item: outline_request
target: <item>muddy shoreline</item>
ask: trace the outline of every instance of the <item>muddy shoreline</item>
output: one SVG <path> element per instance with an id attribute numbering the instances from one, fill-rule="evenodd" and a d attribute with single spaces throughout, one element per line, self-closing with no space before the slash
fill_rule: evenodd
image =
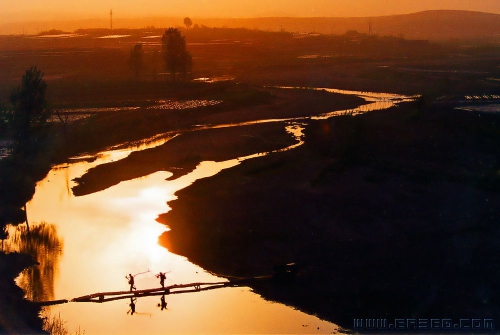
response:
<path id="1" fill-rule="evenodd" d="M 350 329 L 354 318 L 495 318 L 500 311 L 500 296 L 495 286 L 500 278 L 498 238 L 500 231 L 496 224 L 500 218 L 500 195 L 485 176 L 494 171 L 498 163 L 495 157 L 499 139 L 493 128 L 485 129 L 485 122 L 498 125 L 498 117 L 492 116 L 485 120 L 477 114 L 463 113 L 444 108 L 420 110 L 413 105 L 407 104 L 391 110 L 321 122 L 310 122 L 306 129 L 306 145 L 292 151 L 248 161 L 208 179 L 201 180 L 177 193 L 178 199 L 168 204 L 174 209 L 158 219 L 172 229 L 160 238 L 161 244 L 208 270 L 225 275 L 257 275 L 269 273 L 273 265 L 294 261 L 301 265 L 304 271 L 296 284 L 288 286 L 254 285 L 253 289 L 266 298 L 286 303 Z"/>
<path id="2" fill-rule="evenodd" d="M 40 312 L 40 307 L 25 299 L 25 292 L 15 284 L 14 279 L 26 268 L 38 265 L 31 256 L 15 253 L 6 254 L 0 253 L 0 270 L 2 274 L 0 282 L 0 301 L 3 301 L 0 305 L 0 334 L 48 334 L 42 330 L 42 321 L 38 316 Z"/>
<path id="3" fill-rule="evenodd" d="M 123 136 L 134 134 L 128 140 L 136 139 L 139 133 L 145 137 L 167 132 L 172 139 L 162 146 L 133 154 L 124 160 L 96 167 L 77 180 L 78 185 L 72 189 L 77 196 L 99 191 L 123 181 L 141 177 L 159 171 L 170 171 L 173 175 L 169 179 L 175 179 L 190 172 L 203 160 L 221 161 L 251 154 L 267 152 L 284 148 L 294 143 L 294 137 L 285 132 L 285 125 L 291 122 L 285 120 L 354 108 L 364 103 L 363 99 L 353 96 L 347 96 L 319 91 L 278 89 L 271 88 L 272 102 L 238 108 L 217 107 L 201 108 L 184 111 L 176 111 L 151 115 L 146 111 L 136 111 L 101 117 L 90 121 L 98 124 L 97 129 L 93 130 L 94 136 L 109 131 L 108 126 L 115 124 L 114 120 L 121 119 L 120 123 L 128 127 L 135 127 L 134 123 L 129 120 L 123 121 L 124 117 L 134 120 L 139 117 L 144 118 L 152 118 L 145 123 L 154 127 L 144 127 L 144 131 L 130 129 L 118 132 Z M 256 122 L 273 118 L 278 121 L 267 123 L 215 129 L 198 130 L 200 126 L 222 125 L 226 124 L 231 125 L 248 122 Z M 77 142 L 83 141 L 76 136 L 72 141 Z M 103 118 L 104 122 L 100 125 L 99 118 Z"/>
<path id="4" fill-rule="evenodd" d="M 56 162 L 65 160 L 68 155 L 98 152 L 110 146 L 136 141 L 165 132 L 172 132 L 172 136 L 178 133 L 184 134 L 173 141 L 173 145 L 144 151 L 136 154 L 123 161 L 105 165 L 83 177 L 85 187 L 75 188 L 75 194 L 80 195 L 99 191 L 122 181 L 141 177 L 160 170 L 174 171 L 173 179 L 189 172 L 202 160 L 225 160 L 244 155 L 281 149 L 295 143 L 293 136 L 285 131 L 286 122 L 276 122 L 265 124 L 239 127 L 232 129 L 211 129 L 193 132 L 188 130 L 202 124 L 220 124 L 253 121 L 271 116 L 277 118 L 292 118 L 357 107 L 363 101 L 356 97 L 347 97 L 320 92 L 281 90 L 270 89 L 271 93 L 266 90 L 225 84 L 205 92 L 195 94 L 197 98 L 208 96 L 218 98 L 225 98 L 225 103 L 215 106 L 175 111 L 161 111 L 141 109 L 130 111 L 105 113 L 70 125 L 64 138 L 65 146 L 54 158 Z M 24 292 L 15 285 L 14 280 L 23 269 L 37 264 L 24 261 L 24 256 L 7 255 L 1 261 L 2 267 L 15 267 L 2 274 L 0 285 L 8 288 L 4 292 L 12 292 L 3 297 L 1 301 L 13 301 L 12 306 L 25 306 L 11 310 L 7 310 L 5 315 L 14 315 L 12 319 L 0 319 L 0 332 L 13 333 L 33 333 L 42 332 L 41 319 L 38 317 L 40 310 L 36 305 L 24 299 Z"/>
<path id="5" fill-rule="evenodd" d="M 188 257 L 190 261 L 214 273 L 239 276 L 268 274 L 274 264 L 297 262 L 303 270 L 296 283 L 283 286 L 264 284 L 251 287 L 265 298 L 284 303 L 349 329 L 354 318 L 437 317 L 490 318 L 498 315 L 500 298 L 495 286 L 500 276 L 497 259 L 497 244 L 500 201 L 495 173 L 499 138 L 495 130 L 500 121 L 497 116 L 458 111 L 446 106 L 421 106 L 416 102 L 390 109 L 353 117 L 347 115 L 326 120 L 304 122 L 306 144 L 296 149 L 246 161 L 213 177 L 201 180 L 177 193 L 178 199 L 168 204 L 174 209 L 157 220 L 173 229 L 160 237 L 160 243 L 173 252 Z M 81 178 L 82 183 L 74 190 L 76 195 L 90 194 L 109 187 L 121 181 L 140 177 L 161 170 L 174 172 L 170 180 L 187 173 L 202 160 L 224 160 L 243 155 L 286 147 L 296 141 L 284 129 L 284 121 L 240 127 L 187 132 L 163 146 L 134 154 L 124 160 L 99 166 Z M 255 120 L 255 114 L 266 116 L 270 110 L 277 117 L 294 117 L 304 113 L 304 105 L 323 100 L 316 113 L 331 111 L 332 105 L 339 109 L 351 108 L 359 99 L 334 95 L 324 102 L 325 92 L 282 91 L 284 95 L 276 94 L 276 105 L 265 104 L 212 114 L 203 109 L 191 111 L 185 125 L 194 124 L 202 114 L 213 122 L 227 122 L 231 116 L 240 121 Z M 171 120 L 161 126 L 168 131 Z"/>
<path id="6" fill-rule="evenodd" d="M 207 269 L 224 274 L 268 274 L 273 263 L 300 261 L 304 275 L 294 287 L 253 287 L 266 298 L 289 304 L 349 328 L 353 317 L 400 317 L 419 316 L 442 317 L 445 309 L 467 318 L 499 314 L 497 239 L 500 235 L 494 222 L 498 222 L 498 140 L 492 128 L 499 126 L 494 116 L 478 119 L 476 113 L 456 113 L 444 105 L 445 116 L 429 117 L 406 105 L 395 112 L 377 112 L 344 124 L 308 122 L 306 146 L 296 150 L 245 162 L 210 179 L 201 180 L 177 195 L 181 198 L 171 204 L 175 210 L 159 219 L 175 229 L 160 242 Z M 65 162 L 68 157 L 83 153 L 96 153 L 114 145 L 137 141 L 166 132 L 183 132 L 197 125 L 244 122 L 258 119 L 302 117 L 360 105 L 361 99 L 316 92 L 283 91 L 261 86 L 285 85 L 424 94 L 429 101 L 442 96 L 498 93 L 498 84 L 486 78 L 498 78 L 498 48 L 463 42 L 449 45 L 391 46 L 382 41 L 367 50 L 364 44 L 332 44 L 330 38 L 281 41 L 281 36 L 255 31 L 244 38 L 254 45 L 196 46 L 192 51 L 197 60 L 195 77 L 234 76 L 234 82 L 203 85 L 190 83 L 167 84 L 158 75 L 158 60 L 148 59 L 148 71 L 139 82 L 126 74 L 129 45 L 107 40 L 83 44 L 79 41 L 27 40 L 23 37 L 9 37 L 1 42 L 3 50 L 32 50 L 3 60 L 0 90 L 5 101 L 26 67 L 35 63 L 45 72 L 54 108 L 140 107 L 133 111 L 101 114 L 68 127 L 57 136 L 65 144 L 54 149 L 57 157 L 50 163 Z M 260 151 L 288 145 L 294 139 L 277 125 L 252 126 L 247 138 L 226 130 L 217 134 L 222 153 L 213 150 L 203 135 L 177 142 L 175 150 L 164 147 L 131 156 L 128 160 L 97 168 L 81 179 L 85 186 L 74 190 L 83 195 L 160 170 L 174 170 L 173 179 L 188 171 L 202 159 L 219 159 L 246 153 L 245 145 Z M 221 105 L 178 111 L 148 110 L 159 99 L 213 99 L 225 101 Z M 0 285 L 11 285 L 20 269 L 0 275 Z M 222 29 L 213 38 L 234 38 L 232 30 Z M 69 48 L 79 52 L 52 55 L 44 51 Z M 38 314 L 31 306 L 19 314 L 29 319 Z M 329 55 L 329 58 L 301 59 L 308 54 Z M 10 257 L 6 265 L 30 264 Z M 38 157 L 36 162 L 48 170 L 50 162 Z M 22 301 L 22 292 L 15 288 L 15 301 Z M 32 186 L 44 176 L 38 175 L 27 183 Z M 194 156 L 188 146 L 201 149 Z M 28 326 L 41 329 L 36 320 Z M 21 332 L 3 328 L 0 332 Z M 431 115 L 436 111 L 424 107 Z"/>
<path id="7" fill-rule="evenodd" d="M 269 274 L 274 264 L 297 262 L 303 270 L 296 284 L 286 286 L 254 285 L 253 289 L 267 299 L 282 302 L 350 329 L 354 318 L 493 318 L 498 314 L 500 297 L 495 287 L 500 275 L 497 259 L 499 252 L 497 244 L 500 200 L 495 172 L 499 164 L 497 157 L 499 138 L 495 130 L 500 121 L 497 116 L 458 111 L 447 105 L 422 105 L 418 102 L 404 104 L 386 111 L 373 112 L 359 116 L 343 116 L 324 121 L 306 121 L 306 144 L 294 150 L 246 161 L 213 177 L 197 181 L 191 186 L 176 193 L 178 199 L 168 204 L 174 209 L 157 220 L 172 229 L 159 238 L 161 244 L 207 270 L 223 275 L 246 276 Z M 122 161 L 99 166 L 80 179 L 84 183 L 74 189 L 77 195 L 87 194 L 110 186 L 115 183 L 162 170 L 175 172 L 170 180 L 187 173 L 202 160 L 223 160 L 254 151 L 289 145 L 293 138 L 284 132 L 282 122 L 229 129 L 214 129 L 185 134 L 161 147 L 137 153 Z M 232 116 L 241 121 L 248 119 L 240 111 L 270 111 L 268 104 L 240 110 Z M 293 100 L 298 92 L 287 91 L 289 102 L 277 102 L 277 109 L 294 106 Z M 300 115 L 297 107 L 290 115 Z"/>

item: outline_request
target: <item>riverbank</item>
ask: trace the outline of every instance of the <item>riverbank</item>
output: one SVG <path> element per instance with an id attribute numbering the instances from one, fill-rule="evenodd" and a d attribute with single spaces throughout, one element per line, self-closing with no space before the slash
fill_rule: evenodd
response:
<path id="1" fill-rule="evenodd" d="M 40 312 L 40 307 L 24 299 L 25 292 L 15 284 L 14 280 L 26 267 L 36 266 L 36 262 L 28 255 L 23 255 L 15 253 L 6 254 L 0 253 L 0 269 L 2 274 L 0 278 L 0 301 L 3 301 L 0 305 L 0 334 L 48 334 L 42 330 L 42 321 L 38 316 Z"/>
<path id="2" fill-rule="evenodd" d="M 86 138 L 100 138 L 105 133 L 112 131 L 109 127 L 119 127 L 120 131 L 113 130 L 124 142 L 140 139 L 166 132 L 172 138 L 166 145 L 136 153 L 123 160 L 96 167 L 77 180 L 78 185 L 73 189 L 75 195 L 84 195 L 102 190 L 123 181 L 142 177 L 158 171 L 168 171 L 172 173 L 171 180 L 191 172 L 200 162 L 208 160 L 221 161 L 257 153 L 263 153 L 284 148 L 296 142 L 293 136 L 284 130 L 288 120 L 317 115 L 324 113 L 355 108 L 364 102 L 361 98 L 310 90 L 294 90 L 270 88 L 260 91 L 261 95 L 272 96 L 272 100 L 253 106 L 248 104 L 239 108 L 221 106 L 206 107 L 183 111 L 154 112 L 150 111 L 137 111 L 98 116 L 94 119 L 88 121 L 86 128 L 92 128 L 91 135 L 84 133 Z M 138 118 L 144 119 L 140 124 L 134 121 Z M 72 140 L 83 143 L 83 139 Z M 262 120 L 275 120 L 261 123 Z M 241 92 L 241 88 L 232 88 Z M 103 141 L 94 142 L 102 145 Z M 214 125 L 219 128 L 211 129 Z M 94 143 L 89 139 L 88 144 Z"/>
<path id="3" fill-rule="evenodd" d="M 500 278 L 498 237 L 500 232 L 496 224 L 500 218 L 500 196 L 498 192 L 498 126 L 500 121 L 497 116 L 457 111 L 445 106 L 419 108 L 415 105 L 405 104 L 397 108 L 353 117 L 348 116 L 310 123 L 306 128 L 306 144 L 292 151 L 248 161 L 208 179 L 201 180 L 177 193 L 178 199 L 168 204 L 174 209 L 158 219 L 171 228 L 160 240 L 170 251 L 184 255 L 207 270 L 226 275 L 256 275 L 269 273 L 273 265 L 294 261 L 302 266 L 304 276 L 294 285 L 282 287 L 253 285 L 255 291 L 267 298 L 287 303 L 347 328 L 352 327 L 352 318 L 494 318 L 500 311 L 500 297 L 495 285 Z"/>
<path id="4" fill-rule="evenodd" d="M 390 312 L 407 313 L 400 306 L 414 306 L 408 287 L 416 287 L 427 300 L 438 313 L 448 295 L 456 305 L 470 304 L 481 311 L 499 300 L 489 281 L 496 278 L 494 265 L 491 276 L 486 274 L 486 261 L 497 248 L 492 244 L 498 234 L 489 220 L 496 219 L 495 209 L 486 207 L 495 197 L 498 181 L 494 146 L 484 146 L 484 132 L 491 132 L 490 119 L 468 119 L 463 115 L 477 115 L 446 110 L 448 117 L 426 118 L 404 104 L 397 113 L 376 113 L 340 123 L 309 122 L 306 146 L 293 151 L 249 161 L 210 180 L 200 181 L 180 195 L 188 200 L 173 202 L 172 227 L 177 227 L 163 243 L 212 270 L 227 273 L 268 273 L 273 263 L 299 261 L 305 265 L 307 286 L 287 290 L 265 287 L 254 288 L 266 297 L 287 303 L 345 325 L 357 310 L 371 316 L 376 305 Z M 141 32 L 124 40 L 84 38 L 59 40 L 26 38 L 22 35 L 2 38 L 0 95 L 5 102 L 26 68 L 34 64 L 44 71 L 52 106 L 56 109 L 96 108 L 100 111 L 90 118 L 58 127 L 56 138 L 62 145 L 53 146 L 52 161 L 45 155 L 11 167 L 17 178 L 6 178 L 12 191 L 5 192 L 5 203 L 17 206 L 13 218 L 20 222 L 25 218 L 21 208 L 52 163 L 65 162 L 68 157 L 85 153 L 96 153 L 112 146 L 136 142 L 166 132 L 186 134 L 170 143 L 176 149 L 157 148 L 91 171 L 74 192 L 84 195 L 159 170 L 173 170 L 173 179 L 189 171 L 199 160 L 215 160 L 288 146 L 295 139 L 284 131 L 284 123 L 239 128 L 243 134 L 226 129 L 187 134 L 194 126 L 309 116 L 360 105 L 361 99 L 316 92 L 262 88 L 274 85 L 326 87 L 383 92 L 424 93 L 429 100 L 448 95 L 480 95 L 498 92 L 498 46 L 463 43 L 442 46 L 384 39 L 372 44 L 339 41 L 336 36 L 309 36 L 298 39 L 281 34 L 215 28 L 208 36 L 196 36 L 197 30 L 187 30 L 190 51 L 196 60 L 194 78 L 225 78 L 233 81 L 212 83 L 193 82 L 172 84 L 165 82 L 158 46 L 145 45 L 145 70 L 138 79 L 127 72 L 130 45 L 143 42 Z M 457 274 L 471 279 L 465 283 L 451 279 L 452 266 L 426 272 L 422 264 L 430 263 L 417 257 L 417 253 L 442 255 L 437 262 L 460 259 L 476 265 L 480 279 L 475 287 L 471 268 L 456 265 Z M 215 106 L 178 110 L 149 109 L 165 99 L 222 101 Z M 485 296 L 484 304 L 454 295 L 465 287 L 476 297 Z M 400 273 L 390 264 L 390 251 L 399 256 Z M 386 302 L 389 286 L 394 288 L 394 302 Z M 0 280 L 10 285 L 13 277 L 1 274 Z M 336 133 L 344 131 L 332 144 L 328 134 Z M 450 282 L 444 298 L 437 291 Z M 112 107 L 137 109 L 101 112 Z M 438 286 L 432 277 L 437 272 L 442 280 Z M 419 271 L 411 272 L 412 261 L 417 263 Z M 26 308 L 27 319 L 37 314 Z M 396 282 L 399 277 L 418 279 Z M 462 230 L 450 225 L 457 220 Z M 429 252 L 420 247 L 430 243 Z M 228 43 L 211 43 L 214 39 Z M 423 285 L 415 282 L 424 277 Z"/>
<path id="5" fill-rule="evenodd" d="M 123 161 L 104 165 L 97 172 L 97 179 L 93 178 L 95 170 L 84 177 L 85 187 L 75 189 L 75 194 L 91 193 L 111 186 L 121 181 L 140 177 L 161 170 L 173 171 L 175 177 L 189 172 L 202 160 L 222 160 L 259 152 L 265 152 L 284 148 L 296 142 L 292 135 L 285 132 L 285 122 L 251 125 L 234 128 L 208 129 L 194 132 L 189 131 L 203 125 L 242 123 L 254 121 L 270 117 L 286 119 L 356 107 L 363 101 L 356 97 L 348 97 L 319 92 L 266 89 L 261 89 L 229 83 L 218 85 L 205 84 L 185 87 L 174 94 L 177 98 L 218 99 L 222 101 L 220 105 L 179 110 L 165 110 L 149 109 L 145 105 L 136 110 L 130 110 L 98 113 L 92 117 L 63 126 L 59 124 L 55 129 L 53 140 L 60 143 L 52 149 L 51 162 L 48 155 L 33 161 L 33 171 L 28 171 L 31 178 L 41 179 L 50 163 L 63 161 L 71 155 L 86 153 L 95 153 L 114 145 L 133 143 L 161 133 L 184 134 L 178 138 L 172 139 L 172 146 L 148 150 L 138 153 Z M 14 279 L 23 268 L 37 265 L 23 262 L 17 263 L 17 258 L 8 256 L 5 260 L 5 266 L 19 266 L 18 271 L 0 276 L 0 284 L 6 287 L 16 287 L 17 296 L 7 297 L 3 301 L 16 300 L 15 304 L 32 306 L 16 310 L 16 318 L 23 321 L 0 320 L 0 324 L 7 333 L 26 333 L 41 332 L 41 324 L 33 323 L 40 311 L 37 307 L 23 298 L 23 293 L 14 283 Z M 29 197 L 29 192 L 34 192 L 34 180 L 27 183 L 22 191 L 12 178 L 13 171 L 23 177 L 24 168 L 9 172 L 9 176 L 12 181 L 12 193 L 8 193 L 11 201 L 14 195 L 27 201 Z M 15 209 L 16 218 L 23 222 L 25 215 L 18 205 Z M 27 329 L 24 324 L 31 325 L 32 329 Z M 106 178 L 100 177 L 103 171 Z M 116 166 L 121 172 L 117 173 Z M 130 164 L 135 160 L 136 164 Z"/>

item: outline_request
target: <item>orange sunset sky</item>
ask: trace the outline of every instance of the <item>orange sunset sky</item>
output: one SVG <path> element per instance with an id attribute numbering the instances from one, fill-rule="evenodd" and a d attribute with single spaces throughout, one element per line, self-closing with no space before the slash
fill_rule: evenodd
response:
<path id="1" fill-rule="evenodd" d="M 245 17 L 293 16 L 298 17 L 316 17 L 375 16 L 410 13 L 426 10 L 451 9 L 479 11 L 494 13 L 500 13 L 500 0 L 308 0 L 200 0 L 84 0 L 78 1 L 56 0 L 20 0 L 16 1 L 0 0 L 1 5 L 0 24 L 20 20 L 41 20 L 102 17 L 107 16 L 111 7 L 117 16 L 125 17 L 156 16 L 227 17 L 239 18 Z"/>

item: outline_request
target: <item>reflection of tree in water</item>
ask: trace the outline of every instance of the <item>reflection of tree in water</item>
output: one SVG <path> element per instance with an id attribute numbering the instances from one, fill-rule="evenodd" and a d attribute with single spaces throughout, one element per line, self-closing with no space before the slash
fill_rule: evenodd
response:
<path id="1" fill-rule="evenodd" d="M 26 226 L 19 226 L 11 234 L 10 242 L 7 246 L 8 251 L 29 254 L 40 264 L 27 269 L 19 276 L 18 284 L 26 293 L 28 299 L 34 301 L 46 301 L 54 299 L 54 281 L 58 271 L 59 259 L 62 253 L 63 242 L 58 238 L 56 228 L 54 225 L 43 222 L 39 224 L 30 227 L 29 232 Z"/>

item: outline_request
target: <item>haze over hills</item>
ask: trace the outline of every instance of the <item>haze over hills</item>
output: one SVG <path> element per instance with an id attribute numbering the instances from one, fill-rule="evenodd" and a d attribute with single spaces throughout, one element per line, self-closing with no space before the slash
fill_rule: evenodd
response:
<path id="1" fill-rule="evenodd" d="M 330 18 L 324 17 L 295 18 L 291 17 L 245 18 L 230 19 L 226 18 L 192 18 L 194 23 L 199 26 L 258 29 L 272 31 L 278 31 L 282 30 L 290 32 L 308 33 L 313 32 L 325 34 L 342 34 L 349 30 L 356 30 L 362 33 L 368 33 L 371 21 L 372 33 L 378 35 L 386 35 L 403 36 L 409 39 L 423 39 L 436 40 L 466 38 L 500 38 L 500 14 L 452 10 L 444 10 L 440 11 L 427 11 L 410 14 L 373 17 L 356 17 L 348 18 L 334 17 Z M 52 22 L 37 21 L 15 22 L 0 24 L 0 34 L 35 34 L 44 30 L 57 29 L 68 31 L 73 31 L 80 28 L 109 28 L 109 17 L 99 19 L 50 21 Z M 115 17 L 112 24 L 116 28 L 141 28 L 151 26 L 161 27 L 176 26 L 182 26 L 183 18 L 125 18 Z"/>

